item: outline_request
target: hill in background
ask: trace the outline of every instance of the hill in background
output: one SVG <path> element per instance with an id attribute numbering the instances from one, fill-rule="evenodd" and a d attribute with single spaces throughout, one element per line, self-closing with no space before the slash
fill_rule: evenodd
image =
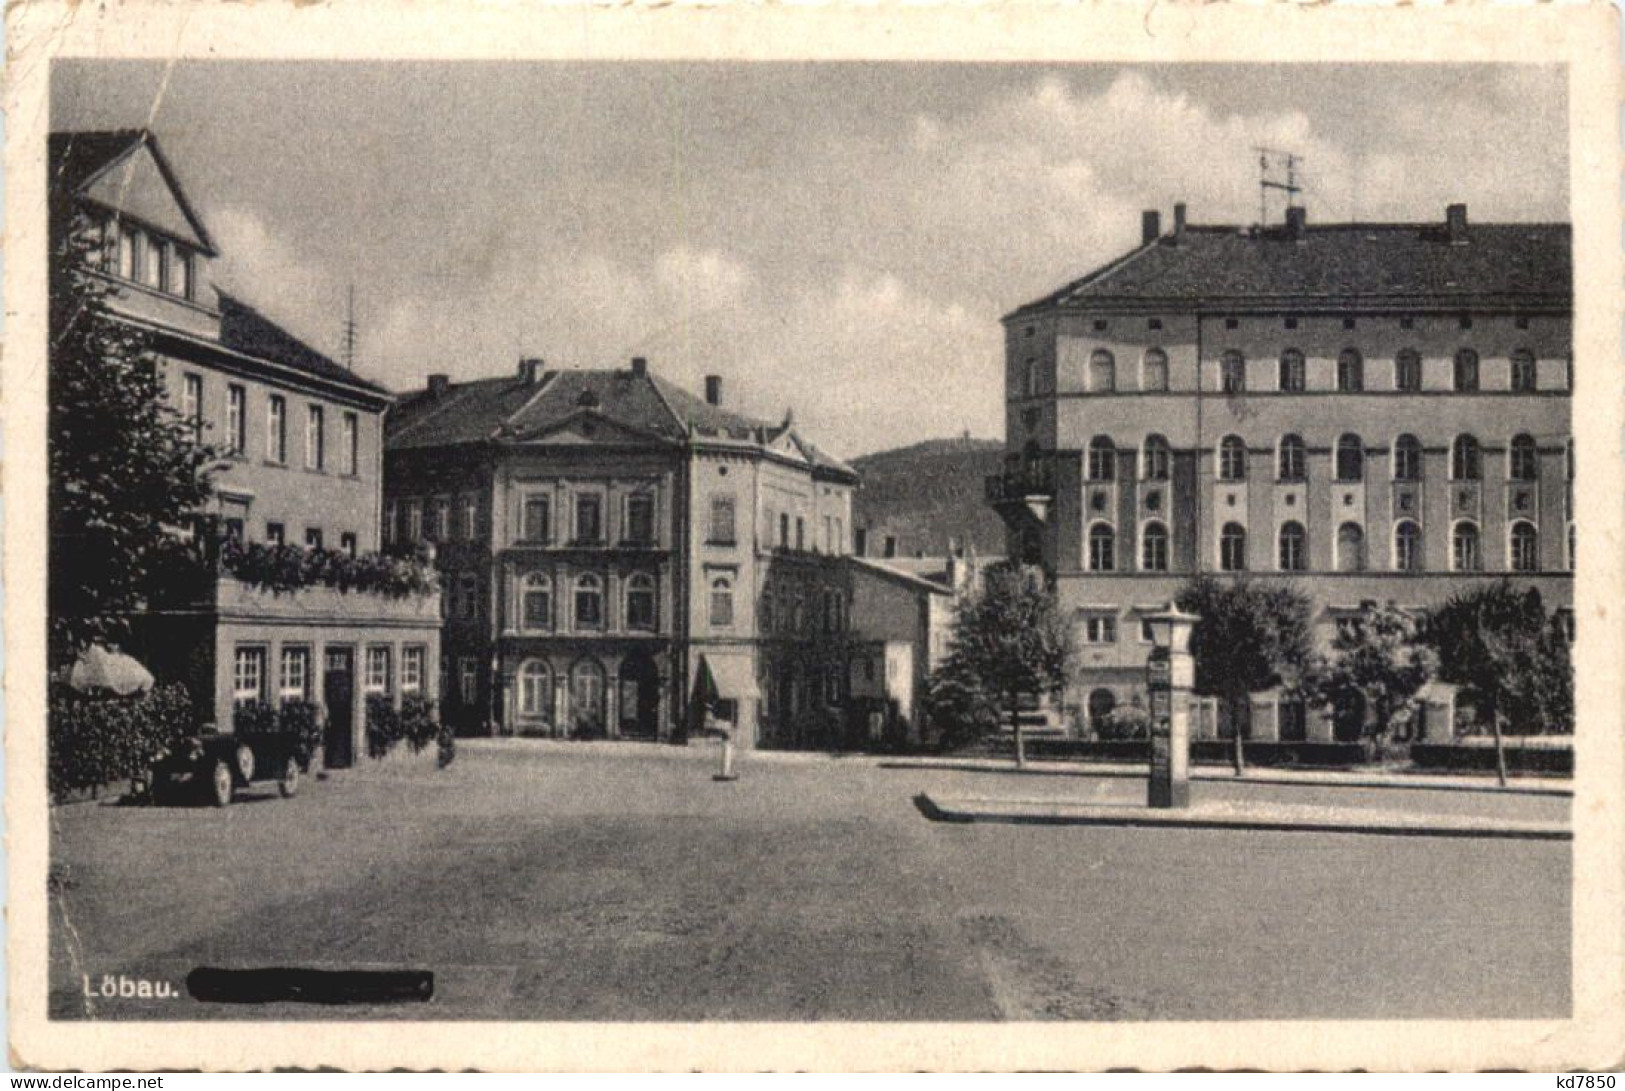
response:
<path id="1" fill-rule="evenodd" d="M 927 441 L 902 448 L 870 454 L 851 461 L 862 477 L 862 486 L 854 495 L 854 527 L 865 532 L 865 553 L 872 558 L 884 556 L 887 538 L 894 538 L 898 557 L 947 555 L 950 539 L 963 546 L 973 546 L 981 557 L 1002 555 L 1006 547 L 1003 523 L 984 500 L 984 478 L 999 470 L 1004 448 L 1002 442 L 967 437 Z"/>

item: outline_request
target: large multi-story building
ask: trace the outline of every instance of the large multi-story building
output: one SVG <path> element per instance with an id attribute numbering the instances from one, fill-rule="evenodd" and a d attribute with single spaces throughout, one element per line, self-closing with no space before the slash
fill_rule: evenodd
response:
<path id="1" fill-rule="evenodd" d="M 743 744 L 794 745 L 822 742 L 837 727 L 842 704 L 849 579 L 843 564 L 857 475 L 798 436 L 789 417 L 775 426 L 725 409 L 720 376 L 707 377 L 704 399 L 654 375 L 641 357 L 624 369 L 560 370 L 526 358 L 513 376 L 458 383 L 438 374 L 403 400 L 391 419 L 386 445 L 386 531 L 396 542 L 433 541 L 447 592 L 444 636 L 447 713 L 465 731 L 579 737 L 673 738 L 698 726 L 696 691 Z"/>
<path id="2" fill-rule="evenodd" d="M 53 239 L 73 230 L 92 244 L 83 257 L 104 285 L 115 318 L 146 335 L 170 402 L 224 458 L 208 507 L 198 522 L 236 540 L 341 550 L 353 556 L 379 549 L 383 417 L 392 400 L 389 393 L 308 347 L 247 304 L 210 286 L 209 263 L 218 256 L 215 244 L 150 131 L 53 133 L 50 142 Z M 177 587 L 143 619 L 134 653 L 160 677 L 187 681 L 198 704 L 222 727 L 230 726 L 234 705 L 256 700 L 307 699 L 324 705 L 328 724 L 327 761 L 343 765 L 360 748 L 364 696 L 436 695 L 437 679 L 428 668 L 439 660 L 438 605 L 433 595 L 396 598 L 316 587 L 276 596 L 222 574 L 195 588 Z M 212 561 L 212 542 L 199 544 Z"/>
<path id="3" fill-rule="evenodd" d="M 1005 317 L 1006 469 L 988 480 L 988 498 L 1006 520 L 1012 554 L 1046 566 L 1076 621 L 1083 657 L 1069 700 L 1088 723 L 1139 693 L 1150 642 L 1143 616 L 1168 602 L 1194 573 L 1288 578 L 1313 597 L 1321 639 L 1366 600 L 1425 607 L 1461 588 L 1505 577 L 1538 588 L 1549 607 L 1570 608 L 1574 549 L 1571 441 L 1572 299 L 1569 226 L 1549 223 L 1469 224 L 1466 206 L 1453 204 L 1439 223 L 1310 225 L 1299 207 L 1280 225 L 1246 227 L 1189 225 L 1179 204 L 1170 233 L 1161 231 L 1157 212 L 1144 213 L 1141 246 Z M 1245 726 L 1255 738 L 1329 738 L 1345 729 L 1261 693 Z"/>

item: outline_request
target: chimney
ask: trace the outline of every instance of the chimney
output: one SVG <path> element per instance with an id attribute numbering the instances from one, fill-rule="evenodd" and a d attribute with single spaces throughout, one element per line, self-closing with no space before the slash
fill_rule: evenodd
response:
<path id="1" fill-rule="evenodd" d="M 1154 209 L 1142 211 L 1142 245 L 1148 245 L 1156 241 L 1160 235 L 1160 212 Z"/>
<path id="2" fill-rule="evenodd" d="M 524 384 L 534 386 L 539 382 L 545 368 L 545 361 L 541 358 L 524 357 L 519 361 L 518 376 Z"/>
<path id="3" fill-rule="evenodd" d="M 1174 226 L 1173 231 L 1175 245 L 1183 244 L 1185 240 L 1187 205 L 1183 202 L 1179 202 L 1174 205 L 1173 211 L 1174 217 Z"/>
<path id="4" fill-rule="evenodd" d="M 449 388 L 449 375 L 441 373 L 428 375 L 427 388 L 430 396 L 437 399 L 444 396 Z"/>
<path id="5" fill-rule="evenodd" d="M 1288 234 L 1291 238 L 1298 239 L 1302 234 L 1306 226 L 1307 218 L 1306 209 L 1300 206 L 1289 206 L 1286 210 L 1286 225 Z"/>
<path id="6" fill-rule="evenodd" d="M 718 375 L 706 375 L 705 380 L 705 401 L 711 406 L 720 406 L 722 402 L 722 377 Z"/>
<path id="7" fill-rule="evenodd" d="M 1463 203 L 1455 203 L 1447 206 L 1446 222 L 1447 236 L 1450 243 L 1455 244 L 1463 244 L 1467 242 L 1467 205 Z"/>
<path id="8" fill-rule="evenodd" d="M 637 356 L 631 358 L 631 370 L 633 375 L 637 377 L 642 377 L 646 376 L 648 370 L 646 357 Z"/>
<path id="9" fill-rule="evenodd" d="M 893 535 L 887 535 L 884 540 L 883 549 L 883 556 L 886 558 L 895 558 L 897 555 L 897 538 Z"/>

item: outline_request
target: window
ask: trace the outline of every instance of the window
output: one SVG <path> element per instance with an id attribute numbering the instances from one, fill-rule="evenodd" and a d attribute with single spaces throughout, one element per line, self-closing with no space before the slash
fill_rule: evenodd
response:
<path id="1" fill-rule="evenodd" d="M 1474 350 L 1463 348 L 1456 353 L 1454 360 L 1454 389 L 1463 392 L 1471 392 L 1479 390 L 1479 356 Z"/>
<path id="2" fill-rule="evenodd" d="M 425 651 L 423 646 L 415 645 L 402 648 L 400 686 L 402 694 L 422 692 L 424 677 Z"/>
<path id="3" fill-rule="evenodd" d="M 1022 374 L 1022 385 L 1021 392 L 1023 396 L 1032 397 L 1038 393 L 1038 372 L 1039 366 L 1036 358 L 1029 357 L 1024 362 Z"/>
<path id="4" fill-rule="evenodd" d="M 1459 481 L 1476 480 L 1480 479 L 1480 449 L 1476 438 L 1469 434 L 1463 434 L 1456 437 L 1452 445 L 1451 454 L 1451 478 Z"/>
<path id="5" fill-rule="evenodd" d="M 720 576 L 713 579 L 711 583 L 709 609 L 710 624 L 714 627 L 725 628 L 733 625 L 733 589 L 731 579 Z"/>
<path id="6" fill-rule="evenodd" d="M 1363 359 L 1360 353 L 1351 347 L 1340 352 L 1337 363 L 1337 387 L 1340 392 L 1359 392 L 1363 390 Z"/>
<path id="7" fill-rule="evenodd" d="M 340 536 L 340 549 L 352 558 L 357 557 L 358 547 L 357 535 L 353 532 L 342 532 Z"/>
<path id="8" fill-rule="evenodd" d="M 553 686 L 551 672 L 546 662 L 539 660 L 530 660 L 523 664 L 519 673 L 519 692 L 520 714 L 529 719 L 551 720 L 553 704 Z"/>
<path id="9" fill-rule="evenodd" d="M 575 541 L 585 543 L 596 543 L 603 540 L 602 514 L 602 500 L 599 495 L 590 493 L 577 496 L 575 500 Z"/>
<path id="10" fill-rule="evenodd" d="M 162 240 L 150 235 L 144 235 L 142 242 L 141 283 L 151 288 L 160 289 L 164 288 L 164 244 Z"/>
<path id="11" fill-rule="evenodd" d="M 471 494 L 462 498 L 461 509 L 461 521 L 460 534 L 463 539 L 471 541 L 477 537 L 478 517 L 478 497 Z"/>
<path id="12" fill-rule="evenodd" d="M 1115 479 L 1116 449 L 1114 443 L 1109 437 L 1097 436 L 1090 441 L 1088 452 L 1088 479 L 1099 483 Z"/>
<path id="13" fill-rule="evenodd" d="M 1245 375 L 1245 358 L 1239 351 L 1231 350 L 1224 353 L 1221 359 L 1221 386 L 1224 393 L 1231 394 L 1242 393 L 1246 390 Z"/>
<path id="14" fill-rule="evenodd" d="M 654 541 L 655 503 L 653 495 L 646 492 L 631 494 L 626 501 L 626 517 L 625 540 L 637 544 L 649 544 Z"/>
<path id="15" fill-rule="evenodd" d="M 381 538 L 384 544 L 389 544 L 398 537 L 398 507 L 395 501 L 389 501 L 385 503 L 383 524 L 380 529 Z"/>
<path id="16" fill-rule="evenodd" d="M 136 254 L 138 247 L 139 233 L 132 227 L 125 225 L 119 228 L 119 252 L 118 263 L 119 275 L 125 280 L 134 280 L 136 271 Z"/>
<path id="17" fill-rule="evenodd" d="M 522 523 L 522 534 L 525 541 L 546 542 L 551 538 L 550 515 L 550 498 L 542 494 L 527 494 L 523 500 Z"/>
<path id="18" fill-rule="evenodd" d="M 344 412 L 341 418 L 340 453 L 340 473 L 352 476 L 358 474 L 358 415 L 352 412 Z"/>
<path id="19" fill-rule="evenodd" d="M 1306 567 L 1307 556 L 1306 543 L 1306 532 L 1301 524 L 1294 521 L 1283 525 L 1279 534 L 1279 568 L 1283 571 L 1303 571 Z"/>
<path id="20" fill-rule="evenodd" d="M 1529 434 L 1519 434 L 1512 439 L 1509 452 L 1509 476 L 1513 481 L 1532 482 L 1538 480 L 1538 454 L 1535 440 Z"/>
<path id="21" fill-rule="evenodd" d="M 266 649 L 262 647 L 238 647 L 235 651 L 233 685 L 234 703 L 239 705 L 264 700 Z"/>
<path id="22" fill-rule="evenodd" d="M 1303 392 L 1306 387 L 1306 369 L 1304 354 L 1296 349 L 1288 349 L 1281 355 L 1279 363 L 1279 389 L 1283 392 Z"/>
<path id="23" fill-rule="evenodd" d="M 712 543 L 732 545 L 736 540 L 736 508 L 734 496 L 729 495 L 713 495 L 711 499 L 709 539 Z"/>
<path id="24" fill-rule="evenodd" d="M 1288 434 L 1280 440 L 1277 453 L 1278 469 L 1278 478 L 1282 481 L 1303 481 L 1306 477 L 1306 448 L 1302 437 L 1296 434 Z"/>
<path id="25" fill-rule="evenodd" d="M 1395 389 L 1404 392 L 1416 392 L 1422 390 L 1422 363 L 1420 355 L 1414 349 L 1404 349 L 1397 354 L 1395 360 Z"/>
<path id="26" fill-rule="evenodd" d="M 1089 365 L 1088 390 L 1098 393 L 1115 391 L 1115 359 L 1111 352 L 1102 349 L 1092 352 Z"/>
<path id="27" fill-rule="evenodd" d="M 1115 616 L 1107 614 L 1092 614 L 1084 616 L 1080 627 L 1083 644 L 1115 644 L 1117 639 Z"/>
<path id="28" fill-rule="evenodd" d="M 479 579 L 476 573 L 466 572 L 458 576 L 457 591 L 459 614 L 465 619 L 472 619 L 478 616 L 479 592 Z M 550 628 L 552 612 L 550 604 L 541 614 L 546 618 L 545 626 Z M 549 583 L 548 591 L 552 590 Z"/>
<path id="29" fill-rule="evenodd" d="M 1422 474 L 1422 448 L 1420 442 L 1414 435 L 1402 434 L 1396 439 L 1393 450 L 1393 476 L 1396 481 L 1420 481 Z"/>
<path id="30" fill-rule="evenodd" d="M 228 387 L 227 438 L 228 454 L 240 456 L 246 452 L 246 389 L 239 385 L 233 384 Z"/>
<path id="31" fill-rule="evenodd" d="M 271 461 L 279 464 L 286 462 L 287 437 L 286 432 L 286 401 L 281 395 L 271 395 L 268 400 L 267 437 L 266 457 Z"/>
<path id="32" fill-rule="evenodd" d="M 1363 529 L 1356 523 L 1346 522 L 1339 527 L 1336 540 L 1337 555 L 1336 559 L 1337 569 L 1343 572 L 1361 572 L 1366 568 L 1364 536 Z"/>
<path id="33" fill-rule="evenodd" d="M 1364 456 L 1363 443 L 1359 436 L 1352 434 L 1345 434 L 1339 437 L 1336 451 L 1335 464 L 1336 480 L 1343 482 L 1356 482 L 1363 479 L 1363 460 Z"/>
<path id="34" fill-rule="evenodd" d="M 1520 349 L 1512 354 L 1510 369 L 1510 384 L 1513 392 L 1522 393 L 1535 392 L 1537 384 L 1537 369 L 1535 357 L 1527 350 Z"/>
<path id="35" fill-rule="evenodd" d="M 306 548 L 312 550 L 321 550 L 323 547 L 323 532 L 321 528 L 312 528 L 306 527 L 304 536 Z"/>
<path id="36" fill-rule="evenodd" d="M 364 679 L 364 691 L 370 694 L 388 694 L 391 689 L 391 649 L 386 646 L 369 646 L 367 650 Z"/>
<path id="37" fill-rule="evenodd" d="M 478 660 L 472 657 L 463 657 L 458 660 L 459 680 L 459 696 L 464 704 L 471 705 L 476 703 L 478 695 Z"/>
<path id="38" fill-rule="evenodd" d="M 1420 571 L 1422 567 L 1422 544 L 1421 529 L 1415 521 L 1403 520 L 1396 526 L 1394 540 L 1395 570 L 1409 572 Z"/>
<path id="39" fill-rule="evenodd" d="M 309 681 L 310 649 L 305 647 L 283 647 L 280 656 L 280 665 L 279 696 L 284 701 L 301 701 L 309 698 Z"/>
<path id="40" fill-rule="evenodd" d="M 1479 530 L 1474 523 L 1463 521 L 1455 525 L 1452 536 L 1452 560 L 1454 571 L 1479 571 L 1482 567 Z"/>
<path id="41" fill-rule="evenodd" d="M 285 530 L 283 522 L 267 522 L 266 529 L 266 540 L 268 544 L 279 546 L 285 543 Z"/>
<path id="42" fill-rule="evenodd" d="M 195 298 L 195 289 L 193 273 L 193 257 L 191 253 L 176 245 L 172 250 L 169 274 L 169 291 L 178 297 L 190 300 Z"/>
<path id="43" fill-rule="evenodd" d="M 1247 566 L 1246 553 L 1247 531 L 1239 524 L 1231 522 L 1225 524 L 1222 530 L 1220 540 L 1220 567 L 1222 571 L 1230 572 L 1245 571 Z"/>
<path id="44" fill-rule="evenodd" d="M 1144 449 L 1144 459 L 1143 476 L 1147 481 L 1166 481 L 1170 478 L 1171 451 L 1167 440 L 1159 434 L 1154 434 L 1146 438 Z"/>
<path id="45" fill-rule="evenodd" d="M 603 584 L 600 577 L 590 572 L 581 576 L 576 580 L 574 595 L 574 613 L 575 627 L 579 629 L 593 629 L 600 628 L 604 625 L 603 602 Z"/>
<path id="46" fill-rule="evenodd" d="M 847 551 L 845 536 L 844 521 L 839 515 L 834 518 L 834 529 L 835 539 L 834 552 L 838 555 L 844 555 Z"/>
<path id="47" fill-rule="evenodd" d="M 405 512 L 406 528 L 403 536 L 406 541 L 415 542 L 421 540 L 423 536 L 423 502 L 413 498 L 405 503 Z"/>
<path id="48" fill-rule="evenodd" d="M 803 517 L 798 515 L 795 522 L 795 550 L 802 551 L 805 547 L 805 521 Z"/>
<path id="49" fill-rule="evenodd" d="M 1154 521 L 1147 524 L 1142 533 L 1142 569 L 1146 571 L 1163 572 L 1168 571 L 1168 532 L 1161 522 Z"/>
<path id="50" fill-rule="evenodd" d="M 1577 545 L 1576 526 L 1571 523 L 1567 531 L 1567 566 L 1570 571 L 1574 571 L 1577 567 Z"/>
<path id="51" fill-rule="evenodd" d="M 203 427 L 202 409 L 203 389 L 203 379 L 201 375 L 186 372 L 183 376 L 182 401 L 182 417 L 191 427 L 194 439 L 201 441 Z"/>
<path id="52" fill-rule="evenodd" d="M 435 498 L 432 504 L 434 529 L 432 537 L 437 541 L 450 541 L 453 536 L 451 499 L 447 497 Z"/>
<path id="53" fill-rule="evenodd" d="M 1167 353 L 1158 348 L 1148 349 L 1143 358 L 1141 384 L 1143 391 L 1161 392 L 1169 390 L 1169 370 Z"/>
<path id="54" fill-rule="evenodd" d="M 1089 570 L 1105 572 L 1115 570 L 1115 533 L 1111 527 L 1105 524 L 1096 523 L 1089 531 L 1088 540 Z"/>
<path id="55" fill-rule="evenodd" d="M 654 578 L 648 574 L 638 573 L 630 577 L 627 584 L 625 612 L 627 628 L 650 630 L 656 628 L 656 586 Z"/>
<path id="56" fill-rule="evenodd" d="M 1514 572 L 1531 573 L 1539 570 L 1538 546 L 1538 534 L 1534 525 L 1526 521 L 1517 521 L 1512 526 L 1510 534 L 1510 567 Z"/>
<path id="57" fill-rule="evenodd" d="M 1240 481 L 1246 478 L 1246 449 L 1242 440 L 1236 436 L 1225 436 L 1221 442 L 1219 453 L 1219 478 L 1225 481 Z"/>
<path id="58" fill-rule="evenodd" d="M 780 513 L 779 517 L 778 538 L 778 546 L 782 549 L 788 549 L 789 545 L 789 536 L 790 518 L 787 513 Z"/>
<path id="59" fill-rule="evenodd" d="M 307 420 L 305 450 L 305 465 L 307 469 L 320 470 L 324 468 L 325 458 L 325 443 L 324 410 L 321 405 L 309 405 L 307 411 Z"/>
<path id="60" fill-rule="evenodd" d="M 522 627 L 527 630 L 546 630 L 552 628 L 552 585 L 549 577 L 546 573 L 533 572 L 524 576 L 521 593 L 521 605 Z M 472 617 L 473 583 L 472 574 L 464 574 L 462 586 L 464 593 L 462 605 L 465 617 Z"/>

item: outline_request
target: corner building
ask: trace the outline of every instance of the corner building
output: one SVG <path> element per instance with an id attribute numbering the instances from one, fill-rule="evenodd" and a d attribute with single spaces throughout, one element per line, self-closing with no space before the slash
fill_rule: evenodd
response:
<path id="1" fill-rule="evenodd" d="M 1006 317 L 1006 452 L 1004 469 L 987 481 L 987 497 L 1007 524 L 1011 553 L 1054 572 L 1063 605 L 1076 619 L 1081 665 L 1065 701 L 1078 731 L 1140 694 L 1150 639 L 1142 618 L 1175 595 L 1194 573 L 1290 580 L 1314 599 L 1317 639 L 1329 642 L 1339 620 L 1373 599 L 1421 609 L 1475 584 L 1511 577 L 1572 618 L 1573 508 L 1571 427 L 1572 299 L 1569 225 L 1541 223 L 1470 224 L 1463 204 L 1435 223 L 1310 225 L 1303 209 L 1290 209 L 1285 224 L 1257 227 L 1189 225 L 1180 205 L 1171 232 L 1161 232 L 1158 212 L 1144 213 L 1141 246 Z M 1358 724 L 1334 724 L 1261 693 L 1241 729 L 1252 738 L 1320 741 L 1349 736 Z M 1440 736 L 1454 714 L 1446 687 L 1434 687 L 1421 730 Z M 1205 733 L 1230 730 L 1204 716 Z"/>

